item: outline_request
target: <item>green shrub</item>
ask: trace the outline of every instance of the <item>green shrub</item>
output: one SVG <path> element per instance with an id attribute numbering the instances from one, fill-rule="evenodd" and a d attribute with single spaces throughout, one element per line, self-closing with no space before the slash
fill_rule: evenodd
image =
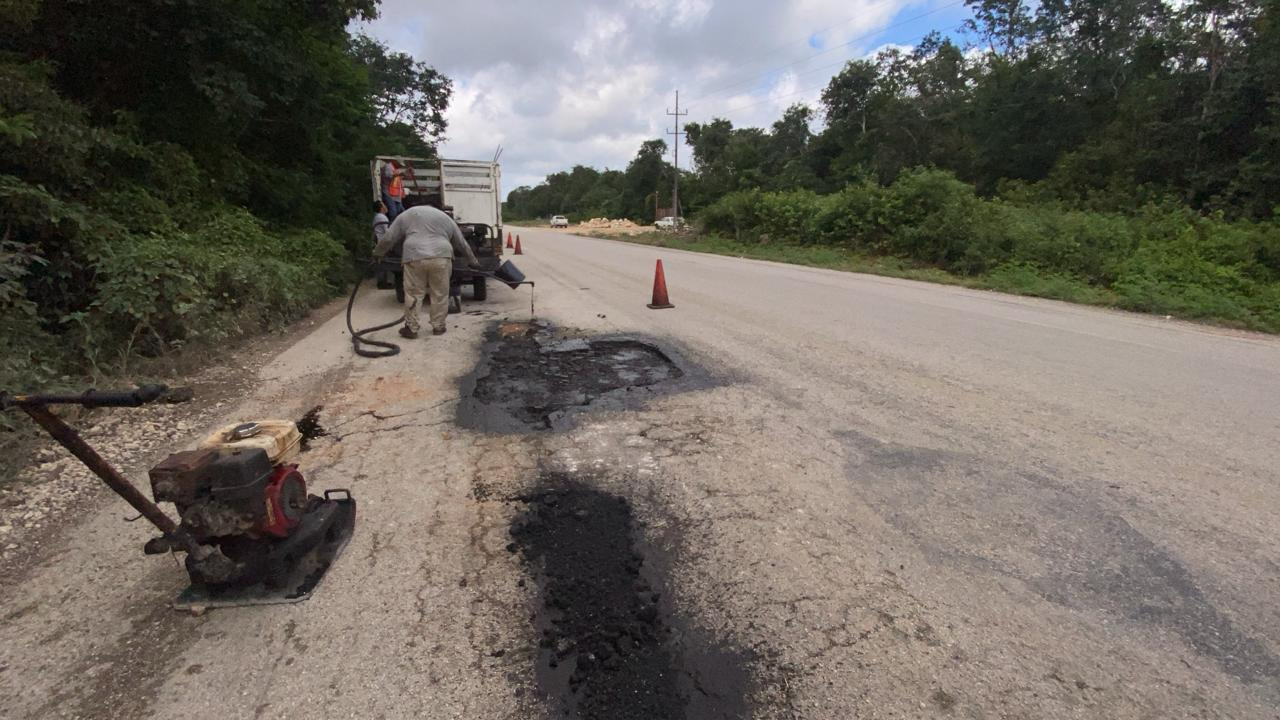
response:
<path id="1" fill-rule="evenodd" d="M 1205 229 L 1191 225 L 1172 237 L 1148 235 L 1135 254 L 1126 261 L 1114 287 L 1120 298 L 1120 305 L 1133 310 L 1236 321 L 1248 327 L 1267 328 L 1272 313 L 1258 302 L 1267 295 L 1265 286 L 1252 279 L 1237 265 L 1223 265 L 1203 255 L 1213 255 L 1214 245 L 1206 242 Z M 1216 227 L 1208 230 L 1210 237 L 1218 233 Z"/>
<path id="2" fill-rule="evenodd" d="M 962 269 L 967 246 L 972 242 L 980 205 L 973 188 L 947 172 L 930 169 L 920 169 L 903 174 L 889 189 L 888 200 L 892 233 L 889 244 L 892 253 L 948 269 Z"/>
<path id="3" fill-rule="evenodd" d="M 279 234 L 268 232 L 258 220 L 240 208 L 218 211 L 192 230 L 136 236 L 106 252 L 97 266 L 100 280 L 93 328 L 101 338 L 113 337 L 128 347 L 143 337 L 157 349 L 196 339 L 219 340 L 230 335 L 259 331 L 296 318 L 307 309 L 330 295 L 342 278 L 346 256 L 342 247 L 328 235 L 314 231 Z"/>
<path id="4" fill-rule="evenodd" d="M 760 234 L 760 217 L 759 212 L 761 191 L 751 190 L 726 194 L 701 212 L 696 220 L 704 232 L 719 233 L 732 237 L 739 241 L 748 240 L 754 241 Z"/>
<path id="5" fill-rule="evenodd" d="M 37 305 L 27 298 L 24 281 L 32 265 L 43 261 L 32 253 L 32 248 L 9 241 L 0 241 L 0 341 L 5 342 L 5 351 L 0 354 L 0 388 L 18 387 L 31 382 L 47 382 L 58 373 L 58 368 L 52 359 L 57 357 L 55 339 L 41 328 Z M 0 417 L 0 429 L 7 426 Z"/>
<path id="6" fill-rule="evenodd" d="M 801 190 L 786 192 L 769 192 L 758 195 L 758 230 L 774 241 L 797 244 L 812 244 L 817 242 L 815 220 L 819 214 L 820 198 L 811 191 Z"/>
<path id="7" fill-rule="evenodd" d="M 1079 278 L 1064 274 L 1047 272 L 1035 266 L 1019 262 L 1011 262 L 999 266 L 986 275 L 989 285 L 997 290 L 1025 295 L 1097 304 L 1109 304 L 1115 301 L 1114 295 L 1106 290 L 1090 285 Z"/>
<path id="8" fill-rule="evenodd" d="M 330 235 L 312 230 L 273 232 L 247 211 L 205 198 L 208 182 L 188 153 L 174 144 L 138 142 L 125 115 L 112 127 L 91 127 L 86 113 L 48 88 L 49 68 L 36 64 L 17 66 L 0 62 L 0 312 L 0 340 L 9 349 L 0 363 L 0 388 L 34 387 L 100 373 L 123 364 L 136 352 L 155 355 L 193 340 L 215 341 L 287 322 L 325 298 L 345 279 L 347 252 Z M 35 115 L 40 123 L 24 122 Z"/>
<path id="9" fill-rule="evenodd" d="M 879 185 L 869 181 L 849 185 L 837 193 L 826 197 L 819 207 L 815 223 L 816 233 L 821 242 L 879 254 L 890 252 L 888 240 L 892 233 L 893 221 L 886 191 Z"/>
<path id="10" fill-rule="evenodd" d="M 1082 278 L 1091 283 L 1106 285 L 1115 279 L 1120 263 L 1131 254 L 1137 242 L 1130 219 L 1117 215 L 1064 210 L 1054 205 L 1023 207 L 1003 205 L 1005 217 L 1004 231 L 1009 240 L 1008 248 L 1011 259 L 1051 271 L 1064 273 Z"/>

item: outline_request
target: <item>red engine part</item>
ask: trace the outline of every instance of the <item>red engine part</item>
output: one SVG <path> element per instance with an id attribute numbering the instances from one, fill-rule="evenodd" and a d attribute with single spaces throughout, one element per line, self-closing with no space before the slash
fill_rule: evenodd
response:
<path id="1" fill-rule="evenodd" d="M 258 528 L 259 532 L 285 538 L 299 522 L 306 509 L 307 495 L 305 481 L 296 464 L 281 464 L 276 467 L 268 482 L 265 493 L 265 513 Z"/>

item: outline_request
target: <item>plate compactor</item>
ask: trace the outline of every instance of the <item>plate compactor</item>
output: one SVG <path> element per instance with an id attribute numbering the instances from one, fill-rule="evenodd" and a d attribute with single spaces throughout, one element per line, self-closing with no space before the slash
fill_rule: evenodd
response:
<path id="1" fill-rule="evenodd" d="M 166 387 L 152 385 L 125 392 L 90 392 L 66 395 L 0 395 L 0 409 L 20 408 L 163 533 L 145 544 L 146 554 L 186 552 L 185 567 L 192 583 L 173 603 L 176 608 L 187 609 L 294 602 L 307 599 L 348 541 L 354 530 L 356 503 L 347 490 L 327 490 L 322 497 L 308 494 L 304 478 L 293 461 L 299 451 L 301 435 L 295 422 L 272 420 L 228 425 L 209 436 L 196 449 L 173 453 L 149 471 L 154 503 L 113 468 L 70 427 L 47 408 L 54 404 L 75 404 L 87 407 L 136 407 L 165 397 Z M 155 503 L 172 502 L 181 521 L 174 523 Z"/>

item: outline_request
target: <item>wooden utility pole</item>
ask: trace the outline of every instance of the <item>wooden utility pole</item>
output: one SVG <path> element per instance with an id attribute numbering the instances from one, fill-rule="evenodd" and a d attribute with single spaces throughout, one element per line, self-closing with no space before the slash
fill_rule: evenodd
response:
<path id="1" fill-rule="evenodd" d="M 674 130 L 666 132 L 674 137 L 673 150 L 675 171 L 673 185 L 673 212 L 677 225 L 682 215 L 679 200 L 679 148 L 681 136 L 685 134 L 681 127 L 681 118 L 688 115 L 688 111 L 680 112 L 678 89 L 675 94 L 675 111 L 667 110 L 666 114 L 674 117 Z"/>

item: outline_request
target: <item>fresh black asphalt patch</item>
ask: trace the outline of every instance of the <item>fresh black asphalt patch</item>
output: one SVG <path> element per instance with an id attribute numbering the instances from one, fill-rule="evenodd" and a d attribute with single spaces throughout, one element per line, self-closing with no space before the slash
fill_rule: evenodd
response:
<path id="1" fill-rule="evenodd" d="M 555 334 L 548 326 L 535 323 L 501 323 L 491 332 L 476 373 L 463 382 L 472 386 L 463 390 L 464 400 L 459 407 L 459 420 L 462 426 L 494 432 L 525 432 L 560 428 L 570 412 L 608 399 L 622 405 L 641 398 L 658 385 L 683 377 L 684 371 L 655 345 L 631 338 L 585 338 Z"/>
<path id="2" fill-rule="evenodd" d="M 534 492 L 519 499 L 525 507 L 512 523 L 510 551 L 518 554 L 539 588 L 539 605 L 531 618 L 540 643 L 535 672 L 541 695 L 551 699 L 553 716 L 605 720 L 747 717 L 750 683 L 746 655 L 697 639 L 662 595 L 655 569 L 638 548 L 632 508 L 628 500 L 596 489 L 577 478 L 559 473 L 546 473 Z"/>

